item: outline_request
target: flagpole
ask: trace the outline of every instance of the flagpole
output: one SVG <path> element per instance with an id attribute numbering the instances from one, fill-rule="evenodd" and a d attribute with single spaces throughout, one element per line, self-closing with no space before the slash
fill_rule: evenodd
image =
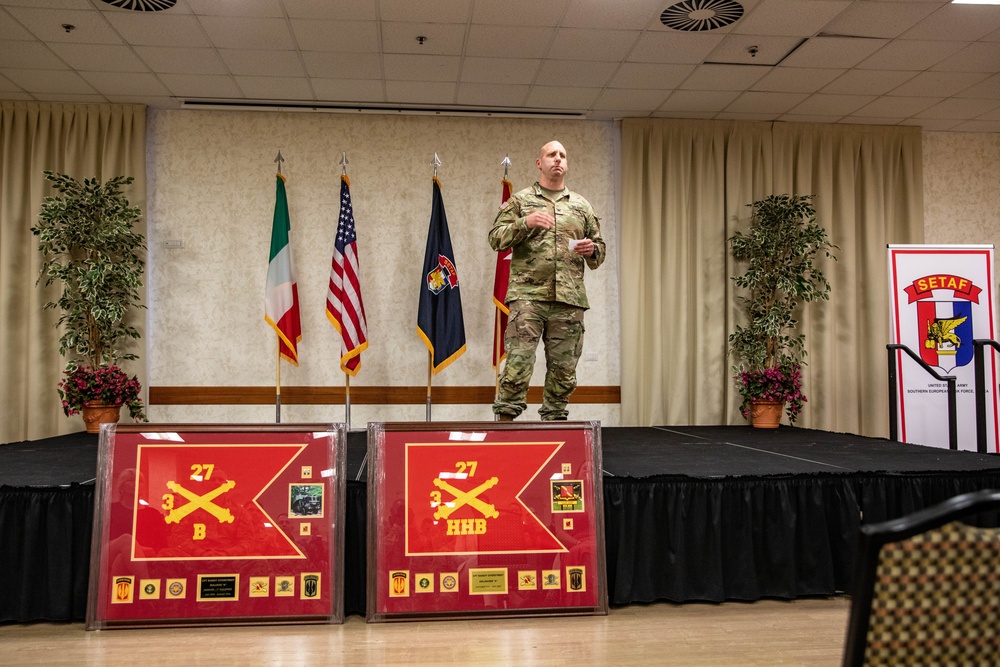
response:
<path id="1" fill-rule="evenodd" d="M 346 429 L 350 432 L 351 418 L 350 387 L 350 374 L 344 369 L 345 383 L 345 411 Z M 342 176 L 347 177 L 347 166 L 349 163 L 345 150 L 340 161 L 342 169 Z"/>
<path id="2" fill-rule="evenodd" d="M 433 353 L 428 350 L 428 367 L 427 384 L 426 407 L 426 421 L 431 422 L 431 406 L 432 404 L 431 383 L 433 364 Z"/>
<path id="3" fill-rule="evenodd" d="M 431 413 L 432 409 L 432 378 L 434 362 L 433 351 L 428 350 L 428 366 L 427 385 L 426 408 L 426 421 L 430 422 L 432 419 Z M 438 168 L 442 163 L 437 153 L 435 152 L 432 160 L 433 172 L 433 180 L 437 181 Z"/>
<path id="4" fill-rule="evenodd" d="M 281 361 L 280 348 L 281 342 L 279 338 L 277 341 L 276 356 L 276 423 L 281 424 L 281 384 L 280 375 Z"/>
<path id="5" fill-rule="evenodd" d="M 280 378 L 280 370 L 281 360 L 280 349 L 281 343 L 280 338 L 277 340 L 276 355 L 276 424 L 281 424 L 281 394 L 280 389 L 281 385 Z M 277 174 L 281 176 L 281 164 L 284 160 L 279 148 L 279 150 L 274 161 L 277 165 Z"/>

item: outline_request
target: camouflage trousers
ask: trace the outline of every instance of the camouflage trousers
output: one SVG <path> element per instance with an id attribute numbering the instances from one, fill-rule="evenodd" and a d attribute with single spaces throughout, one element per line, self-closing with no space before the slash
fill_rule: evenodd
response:
<path id="1" fill-rule="evenodd" d="M 546 363 L 546 372 L 542 407 L 538 410 L 542 420 L 566 420 L 568 415 L 567 406 L 570 396 L 577 386 L 576 367 L 582 351 L 584 328 L 583 322 L 585 309 L 556 302 L 544 302 L 517 300 L 508 304 L 510 311 L 505 337 L 506 361 L 499 380 L 499 395 L 493 406 L 494 414 L 516 417 L 526 409 L 526 396 L 533 371 L 538 343 L 543 340 Z"/>

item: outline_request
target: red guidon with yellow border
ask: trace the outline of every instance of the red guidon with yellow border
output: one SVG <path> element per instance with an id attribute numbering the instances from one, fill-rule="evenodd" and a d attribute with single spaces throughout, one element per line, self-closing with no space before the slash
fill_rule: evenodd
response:
<path id="1" fill-rule="evenodd" d="M 369 459 L 375 462 L 369 476 L 369 502 L 376 503 L 370 530 L 369 575 L 369 621 L 490 614 L 607 613 L 603 568 L 603 521 L 599 480 L 600 462 L 599 432 L 593 422 L 519 426 L 471 423 L 418 426 L 403 424 L 373 424 L 369 426 Z"/>

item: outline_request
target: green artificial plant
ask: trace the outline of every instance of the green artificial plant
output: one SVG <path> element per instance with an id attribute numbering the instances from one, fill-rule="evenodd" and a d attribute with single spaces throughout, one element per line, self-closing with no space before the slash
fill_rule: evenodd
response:
<path id="1" fill-rule="evenodd" d="M 730 354 L 742 362 L 733 369 L 743 400 L 741 411 L 745 416 L 754 399 L 785 400 L 788 417 L 793 424 L 806 399 L 801 390 L 800 371 L 806 357 L 805 334 L 796 331 L 797 323 L 796 310 L 801 303 L 829 299 L 830 285 L 816 261 L 820 255 L 836 260 L 833 251 L 838 248 L 831 243 L 825 229 L 817 223 L 811 195 L 778 194 L 766 197 L 748 205 L 752 210 L 749 228 L 746 233 L 737 231 L 728 241 L 734 260 L 745 267 L 744 273 L 731 278 L 738 289 L 737 301 L 743 308 L 746 323 L 737 325 L 729 337 Z"/>

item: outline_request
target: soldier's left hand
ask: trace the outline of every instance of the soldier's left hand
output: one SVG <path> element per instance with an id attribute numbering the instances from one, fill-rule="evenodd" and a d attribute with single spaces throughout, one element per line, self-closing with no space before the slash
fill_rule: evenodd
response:
<path id="1" fill-rule="evenodd" d="M 592 255 L 594 251 L 595 245 L 593 241 L 589 239 L 582 239 L 576 244 L 575 251 L 578 255 L 588 257 Z"/>

